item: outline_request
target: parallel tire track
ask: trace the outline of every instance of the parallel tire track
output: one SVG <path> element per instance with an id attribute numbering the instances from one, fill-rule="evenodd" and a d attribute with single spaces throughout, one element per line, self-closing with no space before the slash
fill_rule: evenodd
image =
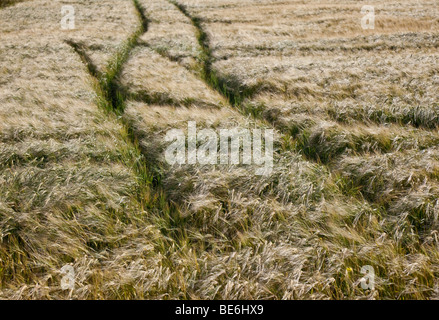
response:
<path id="1" fill-rule="evenodd" d="M 261 121 L 268 123 L 275 128 L 284 134 L 285 140 L 296 140 L 298 144 L 307 145 L 306 136 L 298 137 L 292 134 L 290 128 L 283 126 L 279 126 L 276 120 L 269 115 L 264 115 L 261 113 L 249 110 L 242 105 L 242 102 L 250 98 L 258 91 L 259 87 L 245 88 L 245 89 L 238 85 L 238 88 L 230 88 L 226 80 L 220 77 L 212 67 L 214 59 L 210 42 L 209 36 L 203 28 L 201 23 L 202 19 L 192 15 L 184 5 L 174 0 L 166 0 L 170 3 L 177 7 L 187 18 L 191 20 L 193 25 L 197 31 L 197 37 L 199 44 L 202 49 L 202 76 L 204 81 L 212 88 L 227 98 L 232 106 L 236 108 L 241 112 Z M 329 165 L 323 162 L 317 157 L 308 153 L 305 148 L 302 152 L 303 157 L 308 160 L 326 168 L 330 173 L 335 175 L 340 191 L 346 196 L 352 196 L 352 192 L 345 184 L 344 180 L 338 177 L 338 173 L 331 169 Z M 370 205 L 375 206 L 381 210 L 386 210 L 374 202 L 369 200 L 361 189 L 354 196 L 360 200 L 366 200 Z"/>
<path id="2" fill-rule="evenodd" d="M 251 97 L 259 88 L 259 86 L 249 87 L 239 86 L 238 88 L 230 86 L 227 80 L 219 76 L 213 68 L 212 66 L 214 59 L 208 34 L 204 30 L 201 24 L 201 18 L 191 15 L 187 9 L 186 6 L 173 0 L 166 0 L 172 4 L 184 15 L 190 20 L 197 31 L 196 37 L 201 48 L 202 52 L 201 58 L 202 78 L 212 88 L 227 98 L 232 106 L 239 108 L 244 100 Z"/>
<path id="3" fill-rule="evenodd" d="M 97 103 L 100 108 L 107 112 L 114 114 L 123 126 L 129 138 L 126 142 L 132 146 L 137 153 L 134 163 L 127 164 L 133 168 L 138 178 L 141 188 L 144 192 L 138 195 L 140 201 L 145 207 L 155 211 L 159 210 L 158 214 L 163 221 L 170 228 L 161 228 L 161 230 L 166 236 L 170 236 L 175 239 L 179 239 L 178 235 L 179 231 L 174 228 L 178 224 L 179 218 L 179 210 L 176 205 L 168 201 L 161 185 L 161 170 L 156 165 L 158 164 L 147 162 L 134 127 L 123 116 L 127 100 L 131 97 L 119 82 L 119 76 L 133 49 L 140 45 L 138 41 L 141 35 L 148 31 L 148 27 L 149 21 L 144 12 L 143 8 L 137 0 L 133 0 L 133 4 L 136 10 L 140 22 L 139 27 L 120 47 L 114 55 L 108 62 L 106 69 L 101 73 L 93 63 L 91 58 L 87 54 L 85 48 L 80 44 L 70 40 L 64 41 L 73 48 L 87 68 L 90 75 L 94 81 L 93 85 L 97 96 Z"/>

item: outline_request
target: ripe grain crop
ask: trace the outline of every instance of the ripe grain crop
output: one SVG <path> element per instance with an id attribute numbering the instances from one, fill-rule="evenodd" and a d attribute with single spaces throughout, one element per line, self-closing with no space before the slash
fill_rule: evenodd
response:
<path id="1" fill-rule="evenodd" d="M 370 2 L 376 9 L 375 30 L 362 30 L 360 22 L 362 1 L 185 0 L 33 1 L 2 1 L 0 12 L 0 243 L 0 297 L 8 299 L 427 299 L 439 298 L 439 131 L 439 57 L 438 8 L 434 0 Z M 230 164 L 201 165 L 197 164 L 171 165 L 165 160 L 166 134 L 174 128 L 186 132 L 189 121 L 195 121 L 200 129 L 256 128 L 274 130 L 274 170 L 267 176 L 254 175 L 256 165 Z M 59 9 L 68 3 L 75 7 L 75 30 L 61 30 Z M 61 268 L 67 264 L 75 269 L 75 286 L 70 291 L 60 288 Z M 374 289 L 364 290 L 360 284 L 362 266 L 372 266 L 376 274 Z"/>

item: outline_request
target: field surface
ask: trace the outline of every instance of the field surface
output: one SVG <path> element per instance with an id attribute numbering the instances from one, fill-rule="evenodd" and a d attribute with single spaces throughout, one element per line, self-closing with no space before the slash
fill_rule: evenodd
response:
<path id="1" fill-rule="evenodd" d="M 0 299 L 439 299 L 439 5 L 436 0 L 369 1 L 345 0 L 31 0 L 0 0 Z M 196 121 L 198 129 L 271 129 L 274 133 L 273 171 L 267 175 L 255 175 L 255 165 L 233 164 L 199 164 L 171 165 L 165 160 L 166 134 L 174 128 L 187 132 L 189 121 Z M 374 7 L 375 29 L 362 29 L 363 5 Z M 63 5 L 74 8 L 74 29 L 62 29 Z M 362 268 L 370 265 L 375 275 L 372 287 L 364 288 Z M 68 289 L 63 285 L 69 275 L 73 281 Z M 65 274 L 66 264 L 74 273 Z"/>

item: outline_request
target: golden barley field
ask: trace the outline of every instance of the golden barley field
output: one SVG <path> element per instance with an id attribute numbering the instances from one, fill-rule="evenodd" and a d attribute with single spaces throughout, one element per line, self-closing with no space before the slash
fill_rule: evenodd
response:
<path id="1" fill-rule="evenodd" d="M 392 299 L 439 299 L 439 3 L 435 0 L 65 0 L 0 0 L 0 299 Z M 234 128 L 273 130 L 273 170 L 267 175 L 255 174 L 255 164 L 192 164 L 170 165 L 166 158 L 167 133 L 173 129 L 188 133 L 188 122 L 196 122 L 198 129 L 224 130 Z M 374 8 L 374 28 L 363 28 L 364 5 Z M 374 268 L 374 287 L 363 288 L 363 266 Z M 74 28 L 64 28 L 65 5 L 73 9 Z M 73 283 L 66 290 L 64 266 L 71 266 Z"/>

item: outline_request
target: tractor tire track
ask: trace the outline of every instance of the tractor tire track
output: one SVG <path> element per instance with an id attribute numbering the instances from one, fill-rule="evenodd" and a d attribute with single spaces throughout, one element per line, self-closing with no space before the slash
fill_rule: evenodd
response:
<path id="1" fill-rule="evenodd" d="M 174 244 L 173 240 L 178 242 L 181 232 L 177 229 L 179 217 L 179 208 L 173 203 L 167 200 L 165 193 L 161 185 L 161 172 L 156 163 L 149 163 L 144 156 L 145 152 L 139 142 L 140 138 L 135 129 L 129 121 L 123 117 L 127 101 L 132 98 L 129 93 L 119 82 L 119 77 L 133 49 L 140 45 L 139 40 L 140 36 L 148 31 L 148 27 L 149 21 L 144 12 L 144 10 L 137 0 L 133 0 L 133 4 L 135 8 L 140 22 L 139 27 L 120 47 L 114 55 L 108 62 L 105 70 L 101 73 L 87 54 L 84 46 L 71 40 L 64 41 L 76 52 L 87 69 L 93 81 L 93 85 L 97 98 L 97 105 L 106 112 L 114 114 L 127 132 L 128 138 L 126 142 L 137 151 L 136 162 L 128 164 L 135 172 L 142 190 L 147 190 L 138 195 L 140 201 L 146 208 L 155 211 L 161 221 L 160 224 L 169 228 L 160 228 L 165 237 Z"/>
<path id="2" fill-rule="evenodd" d="M 298 146 L 306 146 L 308 143 L 307 136 L 299 136 L 292 134 L 288 126 L 283 126 L 277 119 L 272 117 L 270 113 L 266 114 L 250 110 L 243 105 L 243 101 L 251 99 L 260 87 L 243 88 L 243 86 L 238 84 L 239 87 L 231 88 L 227 80 L 219 76 L 213 67 L 214 59 L 209 37 L 202 25 L 202 18 L 192 15 L 184 5 L 174 0 L 166 0 L 170 3 L 177 7 L 183 15 L 190 19 L 197 32 L 196 36 L 202 51 L 201 61 L 202 65 L 202 79 L 212 88 L 227 98 L 231 105 L 236 108 L 242 113 L 264 122 L 275 128 L 281 132 L 286 140 L 291 140 L 296 141 Z M 321 161 L 319 157 L 309 153 L 305 147 L 298 150 L 306 160 L 317 164 L 325 168 L 330 174 L 334 175 L 341 192 L 345 196 L 353 196 L 352 191 L 345 185 L 346 183 L 339 175 L 336 171 L 331 168 L 330 164 Z M 366 201 L 372 206 L 380 210 L 387 210 L 367 197 L 361 189 L 353 195 L 360 201 Z"/>

